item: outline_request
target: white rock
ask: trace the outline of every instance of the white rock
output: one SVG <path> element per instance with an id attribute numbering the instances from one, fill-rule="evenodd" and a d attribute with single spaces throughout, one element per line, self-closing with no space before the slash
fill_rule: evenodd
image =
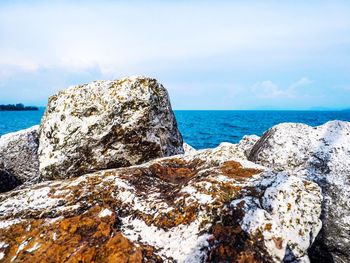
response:
<path id="1" fill-rule="evenodd" d="M 184 142 L 183 145 L 184 153 L 186 154 L 191 153 L 197 150 L 190 145 Z"/>
<path id="2" fill-rule="evenodd" d="M 250 153 L 251 150 L 255 144 L 260 138 L 259 136 L 255 135 L 246 135 L 239 141 L 238 146 L 240 148 L 241 148 L 245 155 L 246 156 L 248 157 Z"/>
<path id="3" fill-rule="evenodd" d="M 112 211 L 106 208 L 104 209 L 99 213 L 99 217 L 102 217 L 100 218 L 110 216 L 114 213 Z"/>
<path id="4" fill-rule="evenodd" d="M 274 179 L 272 184 L 265 190 L 261 204 L 259 198 L 245 197 L 244 199 L 232 201 L 232 207 L 238 207 L 243 203 L 244 217 L 241 223 L 242 229 L 251 235 L 257 235 L 262 234 L 264 238 L 264 243 L 269 253 L 275 262 L 281 262 L 285 255 L 287 247 L 294 259 L 298 261 L 308 259 L 307 252 L 321 228 L 322 224 L 320 219 L 322 198 L 320 187 L 315 183 L 284 173 L 279 173 Z"/>
<path id="5" fill-rule="evenodd" d="M 73 86 L 50 97 L 48 105 L 40 127 L 40 145 L 39 149 L 40 169 L 41 174 L 44 179 L 51 179 L 78 176 L 85 173 L 98 170 L 139 164 L 155 158 L 183 153 L 182 138 L 178 130 L 176 121 L 170 105 L 168 94 L 165 88 L 154 79 L 143 77 L 132 77 L 113 81 L 96 81 L 85 85 Z"/>
<path id="6" fill-rule="evenodd" d="M 270 214 L 265 210 L 260 208 L 259 201 L 251 197 L 247 197 L 243 199 L 236 200 L 231 204 L 233 207 L 240 206 L 243 201 L 244 207 L 243 205 L 244 215 L 241 224 L 242 229 L 250 235 L 248 236 L 263 236 L 263 242 L 266 249 L 268 253 L 266 254 L 271 257 L 274 262 L 281 262 L 285 256 L 287 243 L 283 236 L 282 229 L 278 221 L 274 220 Z"/>
<path id="7" fill-rule="evenodd" d="M 330 121 L 323 125 L 316 127 L 312 127 L 302 124 L 285 123 L 275 126 L 266 132 L 253 148 L 248 159 L 260 164 L 280 170 L 289 170 L 290 173 L 307 178 L 315 182 L 321 186 L 324 198 L 323 211 L 323 227 L 319 242 L 322 244 L 322 250 L 326 250 L 333 258 L 334 262 L 346 262 L 350 257 L 350 221 L 347 219 L 350 218 L 350 187 L 350 123 L 342 121 Z"/>
<path id="8" fill-rule="evenodd" d="M 322 224 L 320 219 L 322 198 L 320 187 L 315 183 L 293 176 L 289 176 L 283 173 L 278 175 L 278 176 L 274 182 L 265 192 L 262 201 L 262 205 L 265 210 L 268 211 L 274 221 L 278 222 L 281 228 L 281 232 L 289 247 L 294 256 L 298 259 L 307 256 L 307 250 L 314 241 L 321 228 Z"/>

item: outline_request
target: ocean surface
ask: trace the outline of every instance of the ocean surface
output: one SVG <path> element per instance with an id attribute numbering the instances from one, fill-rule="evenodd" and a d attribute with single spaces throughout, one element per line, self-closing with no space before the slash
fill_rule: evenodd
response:
<path id="1" fill-rule="evenodd" d="M 197 149 L 207 148 L 216 146 L 222 142 L 229 142 L 236 143 L 245 135 L 255 134 L 260 136 L 269 128 L 277 124 L 285 122 L 299 122 L 314 126 L 320 125 L 331 120 L 341 120 L 350 121 L 350 111 L 175 111 L 178 124 L 185 141 Z M 37 111 L 7 112 L 0 112 L 0 135 L 30 127 L 34 125 L 39 124 L 44 112 L 44 107 Z"/>

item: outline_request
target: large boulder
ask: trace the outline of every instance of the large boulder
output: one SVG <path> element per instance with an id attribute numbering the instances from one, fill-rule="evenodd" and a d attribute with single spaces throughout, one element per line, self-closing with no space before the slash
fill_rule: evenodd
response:
<path id="1" fill-rule="evenodd" d="M 49 98 L 49 102 L 40 126 L 40 145 L 39 150 L 40 172 L 43 179 L 54 179 L 78 176 L 88 172 L 110 168 L 123 167 L 143 163 L 155 158 L 183 153 L 183 142 L 171 107 L 166 89 L 154 79 L 143 77 L 134 77 L 111 81 L 97 81 L 83 85 L 73 86 Z"/>
<path id="2" fill-rule="evenodd" d="M 247 262 L 280 262 L 285 258 L 307 262 L 308 257 L 307 252 L 321 226 L 320 220 L 321 202 L 320 188 L 314 183 L 286 173 L 275 173 L 244 159 L 241 151 L 236 145 L 225 143 L 214 149 L 196 151 L 189 154 L 157 159 L 138 166 L 100 171 L 70 179 L 43 182 L 37 185 L 0 195 L 0 260 L 19 262 L 45 262 L 49 260 L 57 262 Z"/>
<path id="3" fill-rule="evenodd" d="M 336 121 L 332 121 L 317 127 L 312 127 L 302 124 L 287 123 L 278 125 L 267 131 L 255 145 L 250 153 L 249 160 L 279 170 L 289 170 L 290 173 L 306 178 L 315 182 L 321 186 L 324 198 L 322 218 L 324 226 L 312 252 L 313 256 L 317 262 L 326 262 L 332 260 L 336 262 L 349 262 L 350 254 L 350 205 L 349 201 L 350 197 L 350 122 Z"/>
<path id="4" fill-rule="evenodd" d="M 39 179 L 39 175 L 38 146 L 38 126 L 34 126 L 34 127 L 16 132 L 7 134 L 0 137 L 0 192 L 8 191 L 23 183 L 36 183 Z"/>

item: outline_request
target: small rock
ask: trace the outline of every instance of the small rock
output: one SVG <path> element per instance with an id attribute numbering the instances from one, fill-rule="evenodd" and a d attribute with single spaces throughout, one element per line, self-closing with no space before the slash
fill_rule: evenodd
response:
<path id="1" fill-rule="evenodd" d="M 39 178 L 39 164 L 37 150 L 38 152 L 38 126 L 34 126 L 34 127 L 16 132 L 7 134 L 0 137 L 0 169 L 3 171 L 1 177 L 0 182 L 2 190 L 0 192 L 10 190 L 22 183 L 29 183 L 27 184 L 38 182 Z"/>

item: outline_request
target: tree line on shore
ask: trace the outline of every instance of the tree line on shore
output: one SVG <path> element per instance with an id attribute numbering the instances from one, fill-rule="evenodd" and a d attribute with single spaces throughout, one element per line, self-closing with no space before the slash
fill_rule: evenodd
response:
<path id="1" fill-rule="evenodd" d="M 0 111 L 33 111 L 38 110 L 38 107 L 32 106 L 25 106 L 21 103 L 17 103 L 19 104 L 14 104 L 0 105 Z"/>

